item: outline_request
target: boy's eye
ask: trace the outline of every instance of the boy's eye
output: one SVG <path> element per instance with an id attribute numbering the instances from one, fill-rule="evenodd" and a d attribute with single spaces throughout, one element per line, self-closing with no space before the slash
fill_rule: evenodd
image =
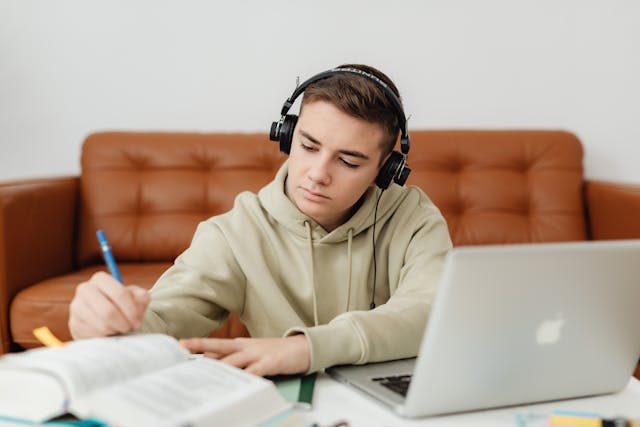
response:
<path id="1" fill-rule="evenodd" d="M 340 159 L 343 163 L 346 166 L 350 168 L 355 168 L 359 167 L 359 165 L 351 163 L 343 159 Z"/>
<path id="2" fill-rule="evenodd" d="M 317 151 L 316 147 L 307 144 L 303 142 L 299 142 L 302 149 L 309 152 L 313 152 Z M 339 158 L 339 161 L 343 163 L 346 167 L 354 169 L 359 167 L 360 165 L 352 163 L 348 161 L 343 158 Z"/>

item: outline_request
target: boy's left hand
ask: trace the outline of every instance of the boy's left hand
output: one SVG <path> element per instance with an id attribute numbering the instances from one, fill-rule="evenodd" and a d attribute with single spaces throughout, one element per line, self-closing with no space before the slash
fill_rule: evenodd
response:
<path id="1" fill-rule="evenodd" d="M 180 339 L 181 345 L 193 353 L 203 353 L 205 357 L 215 358 L 252 373 L 261 376 L 284 374 L 294 374 L 307 372 L 310 365 L 310 349 L 305 335 L 301 334 L 282 338 L 237 338 L 233 339 L 203 338 Z"/>

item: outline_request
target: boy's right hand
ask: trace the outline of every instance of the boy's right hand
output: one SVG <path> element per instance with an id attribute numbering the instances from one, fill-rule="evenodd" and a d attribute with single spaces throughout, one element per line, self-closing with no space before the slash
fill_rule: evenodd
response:
<path id="1" fill-rule="evenodd" d="M 75 295 L 70 305 L 70 315 L 68 325 L 74 339 L 108 336 L 127 333 L 141 326 L 144 313 L 150 301 L 150 296 L 147 290 L 134 285 L 124 286 L 112 276 L 104 272 L 99 272 L 92 275 L 89 281 L 84 282 L 77 286 Z"/>

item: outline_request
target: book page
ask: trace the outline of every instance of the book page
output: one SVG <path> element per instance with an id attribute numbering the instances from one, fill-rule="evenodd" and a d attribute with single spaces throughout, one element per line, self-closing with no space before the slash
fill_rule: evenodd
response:
<path id="1" fill-rule="evenodd" d="M 42 422 L 66 412 L 65 403 L 66 397 L 61 383 L 54 376 L 44 375 L 40 372 L 18 368 L 5 368 L 0 362 L 0 421 L 5 417 L 34 422 Z M 23 422 L 23 426 L 28 423 Z"/>
<path id="2" fill-rule="evenodd" d="M 236 402 L 250 399 L 252 395 L 258 396 L 266 389 L 272 388 L 277 398 L 272 406 L 271 411 L 287 408 L 287 402 L 281 398 L 273 385 L 268 381 L 227 365 L 222 362 L 206 358 L 197 358 L 134 379 L 93 393 L 83 405 L 91 408 L 88 415 L 117 425 L 148 425 L 161 426 L 182 425 L 202 416 L 230 408 Z M 261 414 L 253 414 L 257 417 Z"/>
<path id="3" fill-rule="evenodd" d="M 189 352 L 182 348 L 174 338 L 160 334 L 142 334 L 137 335 L 87 339 L 74 341 L 62 347 L 33 349 L 27 352 L 8 355 L 3 358 L 8 363 L 52 373 L 63 381 L 71 400 L 101 387 L 126 380 L 141 374 L 166 367 L 187 359 Z"/>

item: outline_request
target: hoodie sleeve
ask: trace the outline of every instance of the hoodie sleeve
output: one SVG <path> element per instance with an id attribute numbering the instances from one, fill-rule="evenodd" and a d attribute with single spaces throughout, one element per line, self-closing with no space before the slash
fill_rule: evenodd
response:
<path id="1" fill-rule="evenodd" d="M 242 313 L 246 280 L 220 228 L 213 221 L 209 220 L 199 224 L 189 248 L 178 257 L 173 265 L 160 277 L 151 290 L 151 302 L 145 314 L 141 332 L 162 332 L 178 338 L 205 336 L 220 326 L 230 312 Z"/>
<path id="2" fill-rule="evenodd" d="M 440 278 L 446 253 L 452 247 L 446 223 L 437 209 L 413 229 L 407 249 L 401 253 L 390 251 L 389 265 L 401 265 L 399 279 L 396 287 L 391 289 L 391 297 L 387 302 L 369 311 L 354 311 L 340 314 L 327 324 L 306 328 L 291 328 L 285 335 L 305 334 L 310 345 L 311 357 L 309 372 L 317 371 L 329 366 L 340 364 L 358 364 L 412 357 L 417 355 L 427 320 Z"/>

